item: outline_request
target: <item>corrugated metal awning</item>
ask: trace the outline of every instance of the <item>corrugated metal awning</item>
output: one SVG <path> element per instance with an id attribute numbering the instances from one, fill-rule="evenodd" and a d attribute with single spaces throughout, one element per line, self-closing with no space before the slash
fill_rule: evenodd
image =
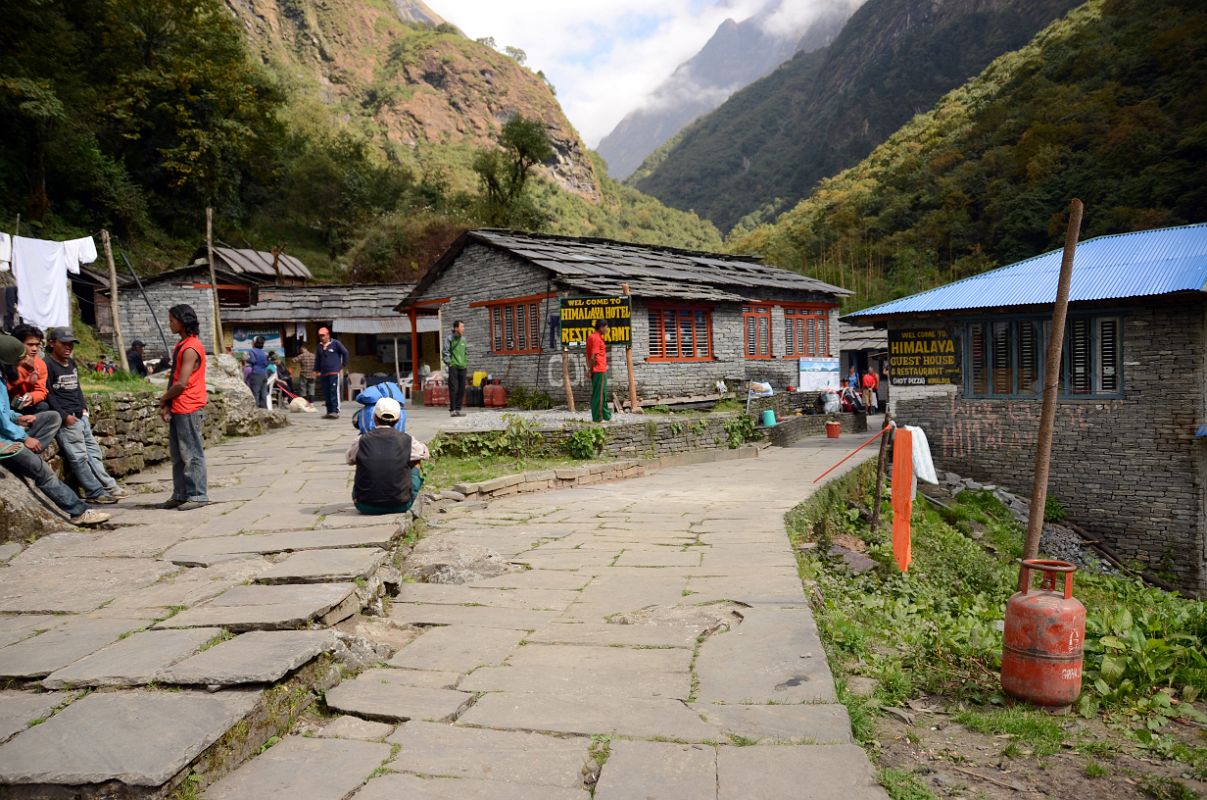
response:
<path id="1" fill-rule="evenodd" d="M 335 319 L 332 324 L 333 331 L 337 333 L 391 335 L 411 334 L 411 324 L 408 317 L 400 316 L 393 317 L 351 318 Z M 440 326 L 438 317 L 419 317 L 417 326 L 419 333 L 439 332 Z"/>

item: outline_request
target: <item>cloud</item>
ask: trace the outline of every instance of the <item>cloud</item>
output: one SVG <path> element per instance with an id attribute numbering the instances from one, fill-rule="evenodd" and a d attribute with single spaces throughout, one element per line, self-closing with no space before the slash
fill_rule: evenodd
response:
<path id="1" fill-rule="evenodd" d="M 428 0 L 433 9 L 473 38 L 493 37 L 499 47 L 514 46 L 526 51 L 530 69 L 543 71 L 556 88 L 562 106 L 589 146 L 594 147 L 627 112 L 643 104 L 676 67 L 699 51 L 726 18 L 742 20 L 758 12 L 769 0 L 641 0 Z"/>
<path id="2" fill-rule="evenodd" d="M 760 22 L 762 29 L 771 36 L 797 36 L 811 22 L 827 13 L 844 11 L 844 16 L 850 16 L 865 0 L 815 0 L 811 2 L 802 2 L 798 0 L 779 0 L 778 7 L 770 8 Z"/>

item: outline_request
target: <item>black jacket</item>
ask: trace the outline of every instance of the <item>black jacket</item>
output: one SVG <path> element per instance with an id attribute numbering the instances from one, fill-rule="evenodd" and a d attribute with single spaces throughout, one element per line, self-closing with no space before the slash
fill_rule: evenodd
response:
<path id="1" fill-rule="evenodd" d="M 127 350 L 127 360 L 130 373 L 144 377 L 148 377 L 148 371 L 140 354 L 135 349 L 131 348 Z"/>
<path id="2" fill-rule="evenodd" d="M 378 427 L 361 436 L 357 448 L 353 498 L 355 502 L 381 508 L 390 508 L 402 505 L 412 500 L 411 467 L 412 437 L 391 427 Z"/>

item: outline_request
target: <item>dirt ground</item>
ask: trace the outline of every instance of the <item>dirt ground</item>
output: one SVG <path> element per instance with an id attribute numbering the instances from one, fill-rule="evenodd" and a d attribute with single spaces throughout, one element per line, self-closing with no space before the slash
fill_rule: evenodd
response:
<path id="1" fill-rule="evenodd" d="M 1207 783 L 1193 779 L 1188 765 L 1150 756 L 1125 734 L 1111 729 L 1100 721 L 1068 716 L 1066 741 L 1058 754 L 1039 757 L 1031 754 L 1025 741 L 1014 742 L 1019 754 L 1003 754 L 1014 739 L 1009 735 L 992 735 L 975 732 L 954 720 L 939 697 L 910 701 L 910 707 L 881 717 L 877 723 L 877 739 L 882 750 L 877 760 L 881 768 L 898 768 L 912 772 L 936 797 L 984 800 L 1018 800 L 1022 798 L 1156 798 L 1160 800 L 1184 800 L 1207 797 Z M 1195 725 L 1184 725 L 1174 722 L 1164 730 L 1192 746 L 1207 746 L 1207 730 Z"/>

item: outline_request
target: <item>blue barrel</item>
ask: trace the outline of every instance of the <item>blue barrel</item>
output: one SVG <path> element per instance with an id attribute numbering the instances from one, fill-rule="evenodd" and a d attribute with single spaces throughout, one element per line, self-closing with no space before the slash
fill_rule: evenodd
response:
<path id="1" fill-rule="evenodd" d="M 762 423 L 763 427 L 774 427 L 777 423 L 774 409 L 767 409 L 762 412 Z"/>

